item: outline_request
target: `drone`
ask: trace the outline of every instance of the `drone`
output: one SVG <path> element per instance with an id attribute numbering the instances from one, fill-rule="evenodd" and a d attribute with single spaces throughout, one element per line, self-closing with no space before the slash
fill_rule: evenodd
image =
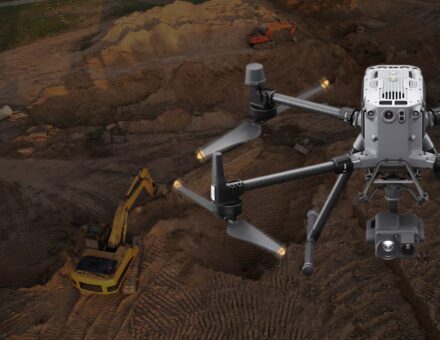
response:
<path id="1" fill-rule="evenodd" d="M 408 65 L 380 65 L 367 67 L 363 81 L 363 98 L 361 110 L 348 107 L 339 108 L 307 100 L 312 96 L 329 87 L 329 81 L 325 80 L 317 87 L 297 97 L 287 96 L 265 86 L 266 80 L 263 65 L 253 62 L 246 67 L 245 84 L 250 87 L 250 119 L 218 139 L 199 149 L 195 154 L 200 161 L 212 158 L 212 171 L 211 196 L 209 200 L 186 188 L 179 179 L 173 185 L 175 190 L 227 222 L 227 232 L 231 237 L 245 241 L 260 247 L 280 257 L 286 254 L 286 247 L 246 221 L 237 218 L 242 212 L 242 203 L 240 196 L 247 191 L 332 172 L 338 176 L 320 211 L 310 210 L 307 214 L 307 229 L 303 273 L 310 276 L 314 272 L 313 257 L 316 244 L 335 205 L 355 170 L 363 170 L 365 177 L 365 188 L 360 194 L 360 200 L 367 203 L 379 189 L 383 189 L 384 195 L 388 203 L 388 210 L 378 213 L 366 223 L 366 241 L 375 245 L 375 255 L 385 260 L 417 257 L 417 244 L 424 242 L 424 222 L 412 213 L 398 213 L 398 205 L 402 191 L 408 191 L 418 205 L 428 200 L 428 195 L 420 183 L 422 169 L 431 169 L 435 177 L 440 181 L 440 156 L 426 130 L 440 124 L 440 108 L 427 109 L 425 99 L 425 86 L 420 68 Z M 229 181 L 225 179 L 222 156 L 223 152 L 260 136 L 263 123 L 288 109 L 293 108 L 328 115 L 361 130 L 348 153 L 322 163 L 249 179 Z"/>

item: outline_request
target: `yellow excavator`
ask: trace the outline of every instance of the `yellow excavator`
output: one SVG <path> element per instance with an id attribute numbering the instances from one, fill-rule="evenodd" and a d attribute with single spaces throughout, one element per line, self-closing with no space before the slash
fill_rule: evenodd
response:
<path id="1" fill-rule="evenodd" d="M 152 198 L 156 195 L 156 186 L 153 181 L 148 169 L 142 168 L 132 183 L 124 199 L 119 205 L 116 211 L 111 229 L 104 226 L 95 226 L 89 229 L 85 241 L 85 249 L 79 262 L 71 275 L 74 285 L 82 292 L 100 294 L 114 294 L 121 290 L 126 294 L 134 293 L 136 291 L 139 271 L 140 267 L 140 252 L 142 249 L 142 241 L 138 238 L 133 238 L 133 242 L 130 245 L 125 243 L 127 229 L 128 213 L 135 202 L 143 190 L 147 191 Z"/>

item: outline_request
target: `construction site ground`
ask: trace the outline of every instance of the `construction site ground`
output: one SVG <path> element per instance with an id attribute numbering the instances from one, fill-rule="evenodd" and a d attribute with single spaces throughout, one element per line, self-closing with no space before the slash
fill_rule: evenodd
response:
<path id="1" fill-rule="evenodd" d="M 387 63 L 418 65 L 424 73 L 430 106 L 440 104 L 439 23 L 440 7 L 436 1 L 421 0 L 383 1 L 210 0 L 197 4 L 180 1 L 57 35 L 0 53 L 0 106 L 7 104 L 19 112 L 0 122 L 0 302 L 0 339 L 226 339 L 352 339 L 369 338 L 440 339 L 440 255 L 438 225 L 440 217 L 440 183 L 428 172 L 424 173 L 422 185 L 430 192 L 430 201 L 417 207 L 408 195 L 402 199 L 401 210 L 415 213 L 425 221 L 426 242 L 419 247 L 420 256 L 413 260 L 384 261 L 375 257 L 373 246 L 365 243 L 365 222 L 387 206 L 380 194 L 368 205 L 359 202 L 358 192 L 364 188 L 363 173 L 355 173 L 321 236 L 315 255 L 316 272 L 311 278 L 302 275 L 306 211 L 320 208 L 335 180 L 335 175 L 325 175 L 243 194 L 245 219 L 288 245 L 287 254 L 281 261 L 255 247 L 226 236 L 226 223 L 169 190 L 174 180 L 181 177 L 188 187 L 208 197 L 210 182 L 210 163 L 201 164 L 195 159 L 194 150 L 246 119 L 249 95 L 243 82 L 246 63 L 257 62 L 264 64 L 269 86 L 290 95 L 312 88 L 323 75 L 333 81 L 332 89 L 316 100 L 338 106 L 360 106 L 363 73 L 370 64 Z M 69 274 L 82 253 L 85 224 L 110 223 L 115 210 L 138 168 L 148 167 L 160 190 L 157 199 L 145 198 L 130 214 L 128 237 L 141 236 L 143 244 L 138 291 L 130 295 L 118 294 L 107 296 L 80 294 L 71 282 Z M 290 110 L 264 125 L 262 137 L 224 154 L 227 179 L 247 178 L 323 162 L 348 152 L 359 131 L 326 116 Z M 259 23 L 276 19 L 298 22 L 297 42 L 278 42 L 275 48 L 255 51 L 247 45 L 247 35 Z M 440 130 L 429 131 L 434 143 L 440 146 Z M 307 145 L 309 152 L 305 155 L 294 149 L 296 144 Z"/>

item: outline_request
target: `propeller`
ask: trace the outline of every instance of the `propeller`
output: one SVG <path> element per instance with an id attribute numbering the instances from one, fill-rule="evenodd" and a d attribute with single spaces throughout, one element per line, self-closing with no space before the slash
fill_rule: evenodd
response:
<path id="1" fill-rule="evenodd" d="M 173 185 L 174 190 L 180 193 L 217 216 L 227 221 L 227 234 L 232 237 L 258 246 L 281 257 L 286 254 L 286 249 L 278 242 L 273 239 L 251 224 L 244 220 L 237 220 L 236 218 L 241 212 L 242 207 L 238 192 L 230 189 L 227 184 L 224 174 L 222 156 L 220 152 L 215 152 L 213 156 L 212 169 L 211 200 L 209 200 L 183 186 L 181 180 L 176 180 Z"/>
<path id="2" fill-rule="evenodd" d="M 249 120 L 242 123 L 238 126 L 217 139 L 196 151 L 196 156 L 199 161 L 204 161 L 210 158 L 215 152 L 226 151 L 234 147 L 246 142 L 257 138 L 261 135 L 262 129 L 261 125 L 264 121 L 255 121 Z M 297 98 L 304 99 L 308 99 L 329 88 L 330 86 L 330 81 L 325 78 L 322 78 L 319 85 L 311 89 L 300 94 Z M 278 105 L 276 112 L 279 114 L 290 108 L 285 105 Z"/>
<path id="3" fill-rule="evenodd" d="M 279 243 L 268 236 L 260 230 L 246 221 L 244 220 L 228 220 L 228 224 L 227 231 L 228 235 L 234 238 L 248 242 L 256 245 L 264 249 L 266 249 L 276 254 L 281 257 L 286 254 L 286 249 Z"/>

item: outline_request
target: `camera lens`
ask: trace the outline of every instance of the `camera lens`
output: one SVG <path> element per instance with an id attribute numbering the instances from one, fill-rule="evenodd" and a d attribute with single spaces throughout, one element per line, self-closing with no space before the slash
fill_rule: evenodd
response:
<path id="1" fill-rule="evenodd" d="M 380 257 L 385 260 L 391 260 L 397 257 L 398 257 L 400 250 L 400 246 L 399 242 L 395 240 L 387 239 L 388 240 L 379 241 L 376 245 L 376 255 Z"/>
<path id="2" fill-rule="evenodd" d="M 388 253 L 392 251 L 394 248 L 394 242 L 390 240 L 387 240 L 383 242 L 382 245 L 383 250 Z"/>
<path id="3" fill-rule="evenodd" d="M 407 243 L 403 245 L 401 250 L 403 254 L 404 254 L 409 256 L 414 254 L 415 250 L 415 249 L 414 245 L 410 244 L 411 243 Z"/>
<path id="4" fill-rule="evenodd" d="M 394 121 L 395 117 L 395 115 L 393 111 L 388 110 L 383 113 L 383 117 L 384 121 L 389 123 L 393 121 Z"/>

